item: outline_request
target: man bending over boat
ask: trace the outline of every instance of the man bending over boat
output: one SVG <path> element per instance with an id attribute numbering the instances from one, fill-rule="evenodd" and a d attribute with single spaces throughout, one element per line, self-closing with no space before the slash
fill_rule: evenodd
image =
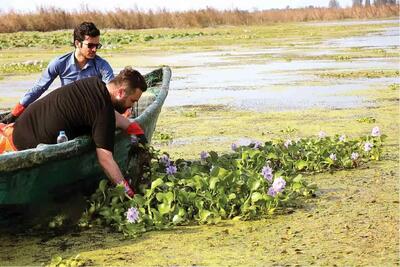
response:
<path id="1" fill-rule="evenodd" d="M 43 72 L 41 77 L 27 93 L 26 92 L 18 104 L 13 108 L 11 112 L 2 119 L 1 122 L 7 124 L 15 121 L 29 105 L 39 98 L 59 75 L 62 86 L 83 78 L 92 77 L 99 77 L 105 84 L 114 78 L 113 70 L 108 62 L 97 55 L 97 50 L 101 48 L 100 39 L 100 32 L 93 22 L 84 22 L 75 27 L 73 34 L 73 39 L 74 51 L 58 57 L 52 60 Z"/>
<path id="2" fill-rule="evenodd" d="M 134 193 L 128 184 L 113 157 L 114 141 L 116 127 L 123 129 L 129 134 L 135 134 L 139 140 L 144 140 L 144 133 L 138 124 L 123 117 L 115 117 L 115 111 L 123 112 L 137 102 L 147 87 L 145 80 L 139 72 L 127 66 L 112 80 L 106 85 L 97 77 L 86 78 L 61 87 L 33 103 L 23 112 L 14 125 L 7 128 L 8 132 L 3 134 L 3 139 L 6 139 L 10 147 L 16 150 L 22 150 L 36 147 L 39 143 L 54 144 L 60 131 L 64 131 L 70 139 L 83 135 L 91 135 L 96 146 L 96 152 L 99 163 L 110 180 L 115 184 L 122 184 L 127 194 L 133 197 Z"/>

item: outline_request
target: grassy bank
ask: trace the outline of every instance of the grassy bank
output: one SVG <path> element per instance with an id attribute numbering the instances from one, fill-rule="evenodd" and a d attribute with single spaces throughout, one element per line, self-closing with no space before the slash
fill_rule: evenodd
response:
<path id="1" fill-rule="evenodd" d="M 318 42 L 330 38 L 340 38 L 363 35 L 376 32 L 387 26 L 396 26 L 396 22 L 387 22 L 389 23 L 374 24 L 366 26 L 362 24 L 346 25 L 323 25 L 304 23 L 278 23 L 270 25 L 258 26 L 238 26 L 180 29 L 169 29 L 123 30 L 108 29 L 103 31 L 101 38 L 101 42 L 105 48 L 98 52 L 114 50 L 113 51 L 132 49 L 134 51 L 141 51 L 150 50 L 163 51 L 173 49 L 185 49 L 189 50 L 200 47 L 228 46 L 234 44 L 254 46 L 279 47 L 283 46 L 288 47 L 296 45 L 305 45 L 304 41 L 311 42 Z M 25 51 L 33 51 L 38 48 L 65 49 L 71 48 L 72 38 L 72 30 L 61 30 L 50 32 L 30 32 L 4 33 L 0 34 L 0 48 L 2 53 L 6 53 L 10 49 L 33 48 Z"/>

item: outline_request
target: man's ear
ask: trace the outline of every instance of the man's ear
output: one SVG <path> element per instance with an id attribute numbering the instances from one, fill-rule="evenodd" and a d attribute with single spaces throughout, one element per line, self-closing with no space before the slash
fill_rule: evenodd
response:
<path id="1" fill-rule="evenodd" d="M 75 48 L 81 47 L 80 46 L 80 41 L 76 40 L 74 42 Z"/>
<path id="2" fill-rule="evenodd" d="M 117 94 L 118 98 L 122 99 L 123 98 L 124 98 L 126 93 L 125 92 L 125 88 L 122 86 L 121 85 L 118 89 Z"/>

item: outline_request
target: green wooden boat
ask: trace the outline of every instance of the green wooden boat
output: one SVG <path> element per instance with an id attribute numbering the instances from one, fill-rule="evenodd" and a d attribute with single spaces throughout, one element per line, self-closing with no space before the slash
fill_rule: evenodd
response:
<path id="1" fill-rule="evenodd" d="M 64 143 L 51 145 L 40 145 L 36 148 L 0 155 L 0 206 L 39 203 L 44 203 L 67 193 L 73 194 L 77 188 L 89 188 L 93 189 L 105 176 L 97 161 L 94 144 L 89 136 L 82 136 Z M 145 75 L 149 88 L 142 96 L 131 118 L 139 123 L 144 129 L 147 139 L 151 140 L 163 104 L 168 92 L 171 75 L 170 67 L 164 67 L 155 70 Z M 129 144 L 129 136 L 117 129 L 115 141 L 114 157 L 123 171 L 126 167 Z"/>

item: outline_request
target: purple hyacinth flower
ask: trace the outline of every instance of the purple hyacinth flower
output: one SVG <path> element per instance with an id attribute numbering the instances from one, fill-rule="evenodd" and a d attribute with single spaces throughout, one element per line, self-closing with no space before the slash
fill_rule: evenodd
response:
<path id="1" fill-rule="evenodd" d="M 237 144 L 236 143 L 232 143 L 231 145 L 231 149 L 234 151 L 238 150 L 237 149 Z"/>
<path id="2" fill-rule="evenodd" d="M 271 168 L 268 166 L 264 166 L 262 169 L 261 173 L 266 180 L 270 182 L 272 182 L 273 175 L 272 172 L 272 168 Z"/>
<path id="3" fill-rule="evenodd" d="M 320 137 L 318 138 L 322 138 L 326 137 L 326 133 L 324 131 L 320 131 L 318 135 Z"/>
<path id="4" fill-rule="evenodd" d="M 372 149 L 373 145 L 372 143 L 368 142 L 367 141 L 364 145 L 364 151 L 368 152 L 369 151 Z"/>
<path id="5" fill-rule="evenodd" d="M 251 144 L 254 144 L 254 147 L 252 148 L 256 149 L 260 148 L 262 145 L 262 143 L 258 141 L 256 141 Z"/>
<path id="6" fill-rule="evenodd" d="M 287 149 L 291 144 L 292 146 L 292 141 L 289 139 L 285 141 L 284 145 Z"/>
<path id="7" fill-rule="evenodd" d="M 272 185 L 272 187 L 274 190 L 274 191 L 278 193 L 283 191 L 286 185 L 286 181 L 281 177 L 279 177 L 275 179 Z"/>
<path id="8" fill-rule="evenodd" d="M 164 154 L 160 157 L 160 162 L 164 164 L 165 166 L 169 166 L 170 164 L 171 163 L 169 158 L 168 155 Z"/>
<path id="9" fill-rule="evenodd" d="M 270 187 L 268 190 L 267 194 L 270 196 L 275 197 L 277 193 L 274 189 L 273 187 Z"/>
<path id="10" fill-rule="evenodd" d="M 168 175 L 172 175 L 176 173 L 177 171 L 177 167 L 173 165 L 171 165 L 166 168 L 166 172 Z"/>
<path id="11" fill-rule="evenodd" d="M 360 155 L 356 152 L 353 152 L 351 155 L 351 159 L 353 160 L 357 160 L 359 156 Z"/>
<path id="12" fill-rule="evenodd" d="M 200 154 L 200 158 L 203 162 L 204 161 L 209 157 L 209 153 L 205 151 L 202 151 Z"/>
<path id="13" fill-rule="evenodd" d="M 331 160 L 336 161 L 337 159 L 336 154 L 331 153 L 329 157 Z"/>
<path id="14" fill-rule="evenodd" d="M 134 223 L 138 221 L 139 219 L 139 212 L 137 208 L 132 207 L 128 209 L 126 216 L 128 222 L 130 223 Z"/>
<path id="15" fill-rule="evenodd" d="M 371 136 L 376 137 L 380 136 L 381 135 L 380 130 L 378 126 L 376 126 L 372 129 L 371 134 Z"/>
<path id="16" fill-rule="evenodd" d="M 345 135 L 341 135 L 339 138 L 340 143 L 341 142 L 344 142 L 346 140 L 346 136 Z"/>

